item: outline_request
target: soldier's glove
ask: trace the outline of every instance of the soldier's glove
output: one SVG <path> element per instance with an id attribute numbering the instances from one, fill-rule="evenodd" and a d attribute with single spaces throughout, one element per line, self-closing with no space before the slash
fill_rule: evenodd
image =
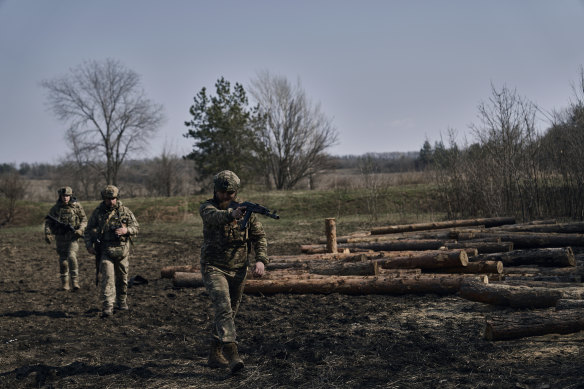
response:
<path id="1" fill-rule="evenodd" d="M 76 231 L 75 229 L 75 236 L 80 237 L 78 238 L 82 238 L 84 235 L 82 230 L 81 229 L 77 229 Z"/>
<path id="2" fill-rule="evenodd" d="M 51 244 L 53 240 L 53 237 L 50 235 L 45 235 L 45 240 L 47 244 Z"/>

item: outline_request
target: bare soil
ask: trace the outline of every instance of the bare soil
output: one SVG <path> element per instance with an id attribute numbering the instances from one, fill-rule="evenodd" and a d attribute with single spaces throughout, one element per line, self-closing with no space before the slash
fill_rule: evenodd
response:
<path id="1" fill-rule="evenodd" d="M 204 289 L 174 289 L 170 280 L 159 278 L 162 266 L 197 263 L 201 239 L 195 236 L 178 240 L 144 228 L 131 259 L 131 277 L 138 275 L 148 280 L 148 284 L 137 284 L 129 289 L 130 311 L 101 319 L 92 258 L 85 251 L 80 252 L 81 290 L 75 293 L 59 291 L 57 255 L 39 237 L 15 231 L 2 231 L 0 246 L 0 388 L 361 388 L 584 388 L 584 333 L 542 336 L 502 342 L 493 342 L 482 339 L 486 317 L 512 310 L 464 300 L 454 295 L 445 296 L 429 295 L 424 296 L 279 294 L 266 296 L 245 295 L 237 320 L 240 351 L 247 367 L 241 372 L 232 376 L 227 369 L 212 369 L 206 366 L 208 335 L 210 331 L 210 304 Z M 298 245 L 292 242 L 270 246 L 271 254 L 299 254 Z"/>

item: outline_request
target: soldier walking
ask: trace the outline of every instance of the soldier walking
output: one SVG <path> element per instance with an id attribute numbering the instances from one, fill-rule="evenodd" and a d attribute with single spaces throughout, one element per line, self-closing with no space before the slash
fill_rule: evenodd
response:
<path id="1" fill-rule="evenodd" d="M 244 231 L 239 228 L 238 220 L 242 218 L 246 208 L 240 207 L 233 209 L 230 205 L 232 201 L 237 201 L 236 196 L 241 182 L 235 173 L 227 170 L 218 173 L 214 178 L 214 197 L 201 204 L 199 212 L 203 221 L 203 232 L 204 240 L 201 250 L 201 271 L 204 283 L 214 308 L 214 319 L 212 330 L 208 363 L 209 367 L 228 367 L 234 373 L 243 368 L 244 364 L 238 353 L 234 320 L 241 301 L 250 260 L 250 253 L 252 246 L 255 255 L 252 273 L 256 276 L 262 276 L 265 271 L 265 266 L 268 262 L 266 236 L 262 225 L 253 213 Z"/>
<path id="2" fill-rule="evenodd" d="M 77 240 L 83 237 L 85 228 L 87 224 L 87 219 L 83 208 L 80 203 L 76 201 L 71 187 L 66 186 L 58 189 L 58 193 L 59 197 L 56 203 L 50 210 L 46 218 L 44 227 L 45 237 L 45 241 L 50 245 L 55 239 L 56 243 L 56 250 L 59 256 L 59 262 L 61 285 L 62 290 L 68 291 L 72 288 L 75 291 L 79 289 L 78 266 L 77 254 L 79 246 Z"/>
<path id="3" fill-rule="evenodd" d="M 118 198 L 119 191 L 117 187 L 112 185 L 108 185 L 100 192 L 103 200 L 93 212 L 89 220 L 85 233 L 85 242 L 88 252 L 96 256 L 97 262 L 96 266 L 101 275 L 100 296 L 103 308 L 102 316 L 107 317 L 113 315 L 114 309 L 114 302 L 119 310 L 128 310 L 127 297 L 129 262 L 131 243 L 131 238 L 138 234 L 139 225 L 134 215 Z"/>

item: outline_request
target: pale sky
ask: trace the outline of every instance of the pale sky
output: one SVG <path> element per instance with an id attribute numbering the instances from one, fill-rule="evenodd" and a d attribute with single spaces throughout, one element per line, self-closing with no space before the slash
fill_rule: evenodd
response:
<path id="1" fill-rule="evenodd" d="M 39 86 L 40 81 L 62 76 L 86 60 L 115 59 L 139 74 L 147 97 L 164 106 L 167 120 L 142 157 L 157 157 L 165 145 L 181 156 L 191 151 L 193 141 L 183 137 L 194 96 L 205 86 L 214 95 L 214 83 L 222 76 L 233 84 L 239 82 L 248 90 L 250 82 L 262 69 L 301 83 L 308 95 L 331 118 L 339 134 L 339 144 L 328 150 L 333 155 L 419 150 L 427 138 L 432 144 L 453 129 L 461 136 L 470 136 L 469 124 L 477 122 L 477 106 L 491 96 L 491 84 L 516 89 L 518 93 L 548 111 L 567 107 L 584 58 L 584 0 L 415 0 L 405 1 L 377 0 L 303 0 L 289 1 L 267 0 L 158 0 L 0 0 L 0 163 L 56 163 L 68 153 L 64 137 L 67 124 L 59 122 L 47 108 L 46 91 Z"/>

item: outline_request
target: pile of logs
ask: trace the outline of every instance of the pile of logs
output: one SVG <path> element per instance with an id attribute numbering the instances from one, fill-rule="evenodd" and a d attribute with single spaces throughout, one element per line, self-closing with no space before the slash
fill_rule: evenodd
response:
<path id="1" fill-rule="evenodd" d="M 484 337 L 491 340 L 507 339 L 550 333 L 566 333 L 584 329 L 584 289 L 582 282 L 584 263 L 579 253 L 584 251 L 584 223 L 558 223 L 554 220 L 517 224 L 512 217 L 461 220 L 380 227 L 338 238 L 334 219 L 325 219 L 325 238 L 317 244 L 300 246 L 301 255 L 271 256 L 266 275 L 260 279 L 249 278 L 245 286 L 245 293 L 269 294 L 274 293 L 415 294 L 457 294 L 468 300 L 516 308 L 544 309 L 548 311 L 519 312 L 517 317 L 510 315 L 488 318 Z M 162 278 L 171 278 L 175 287 L 203 287 L 199 266 L 165 267 L 161 272 Z M 549 312 L 549 308 L 555 308 L 556 312 Z"/>

